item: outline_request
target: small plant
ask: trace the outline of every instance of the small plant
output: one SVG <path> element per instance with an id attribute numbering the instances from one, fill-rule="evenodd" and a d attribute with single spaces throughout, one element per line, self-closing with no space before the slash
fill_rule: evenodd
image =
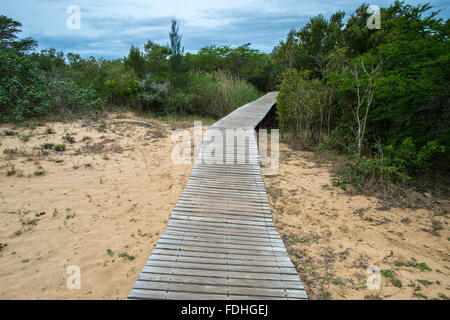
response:
<path id="1" fill-rule="evenodd" d="M 7 245 L 7 243 L 0 243 L 0 251 L 2 251 Z"/>
<path id="2" fill-rule="evenodd" d="M 33 135 L 30 133 L 28 134 L 19 134 L 17 135 L 19 139 L 23 142 L 28 142 L 30 138 Z"/>
<path id="3" fill-rule="evenodd" d="M 129 255 L 126 253 L 120 253 L 119 252 L 118 257 L 123 258 L 127 258 L 129 260 L 134 260 L 135 258 L 135 256 Z"/>
<path id="4" fill-rule="evenodd" d="M 30 127 L 34 128 L 35 127 L 39 126 L 43 126 L 45 125 L 43 121 L 38 121 L 40 120 L 36 121 L 30 123 Z"/>
<path id="5" fill-rule="evenodd" d="M 5 136 L 14 136 L 15 134 L 15 132 L 11 130 L 4 130 L 3 133 Z"/>
<path id="6" fill-rule="evenodd" d="M 391 283 L 392 283 L 395 287 L 402 288 L 402 284 L 400 280 L 398 279 L 392 279 Z"/>
<path id="7" fill-rule="evenodd" d="M 66 215 L 66 219 L 71 219 L 75 218 L 76 214 L 77 213 L 72 213 L 74 214 L 68 214 Z"/>
<path id="8" fill-rule="evenodd" d="M 3 150 L 3 153 L 9 155 L 16 154 L 18 153 L 17 149 L 9 149 L 7 148 Z"/>
<path id="9" fill-rule="evenodd" d="M 107 124 L 104 122 L 102 122 L 97 128 L 98 131 L 101 132 L 105 132 L 107 128 Z"/>
<path id="10" fill-rule="evenodd" d="M 433 283 L 427 280 L 417 280 L 418 282 L 425 286 L 427 286 Z"/>
<path id="11" fill-rule="evenodd" d="M 386 278 L 393 279 L 395 274 L 395 272 L 393 270 L 385 269 L 386 270 L 382 270 L 381 275 L 382 273 L 382 276 Z"/>
<path id="12" fill-rule="evenodd" d="M 432 271 L 432 269 L 425 263 L 418 263 L 417 266 L 417 268 L 421 270 L 422 271 Z"/>
<path id="13" fill-rule="evenodd" d="M 42 145 L 42 149 L 53 149 L 55 145 L 56 144 L 47 142 L 43 144 Z"/>
<path id="14" fill-rule="evenodd" d="M 23 226 L 30 225 L 36 226 L 37 225 L 37 221 L 39 220 L 35 219 L 32 219 L 28 218 L 24 220 L 23 219 L 22 224 Z"/>
<path id="15" fill-rule="evenodd" d="M 280 188 L 273 186 L 269 186 L 267 189 L 267 191 L 269 194 L 273 199 L 275 201 L 283 195 L 283 190 Z"/>
<path id="16" fill-rule="evenodd" d="M 399 267 L 403 266 L 403 262 L 399 261 L 394 261 L 394 266 Z"/>
<path id="17" fill-rule="evenodd" d="M 112 258 L 114 256 L 114 252 L 112 250 L 108 249 L 107 250 L 107 254 L 111 256 Z"/>
<path id="18" fill-rule="evenodd" d="M 67 133 L 61 138 L 65 141 L 72 144 L 75 143 L 75 139 L 73 135 L 69 133 Z"/>
<path id="19" fill-rule="evenodd" d="M 449 297 L 442 293 L 439 293 L 438 295 L 441 299 L 446 300 L 450 300 L 450 297 Z"/>
<path id="20" fill-rule="evenodd" d="M 151 130 L 151 133 L 153 137 L 158 139 L 167 137 L 167 130 L 162 126 L 157 126 L 155 129 Z"/>
<path id="21" fill-rule="evenodd" d="M 41 176 L 45 174 L 45 170 L 37 170 L 32 173 L 36 176 Z"/>
<path id="22" fill-rule="evenodd" d="M 54 150 L 60 152 L 62 152 L 66 150 L 66 145 L 64 144 L 58 144 L 54 145 Z"/>
<path id="23" fill-rule="evenodd" d="M 418 298 L 422 298 L 423 299 L 428 300 L 428 297 L 425 295 L 421 293 L 414 293 L 414 296 Z"/>
<path id="24" fill-rule="evenodd" d="M 7 170 L 6 174 L 7 176 L 11 176 L 15 174 L 16 173 L 15 166 L 13 163 L 9 162 L 8 161 L 7 166 L 9 166 L 9 168 Z"/>
<path id="25" fill-rule="evenodd" d="M 48 127 L 45 132 L 48 134 L 54 134 L 55 132 L 52 128 Z"/>

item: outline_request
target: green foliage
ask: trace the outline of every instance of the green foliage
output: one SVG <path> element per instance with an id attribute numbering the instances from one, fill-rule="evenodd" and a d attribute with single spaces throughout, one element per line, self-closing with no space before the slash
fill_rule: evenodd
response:
<path id="1" fill-rule="evenodd" d="M 66 150 L 66 145 L 64 144 L 57 144 L 53 146 L 53 148 L 55 151 L 62 152 Z"/>
<path id="2" fill-rule="evenodd" d="M 145 58 L 142 54 L 139 48 L 132 45 L 128 56 L 124 58 L 124 66 L 127 68 L 134 70 L 137 76 L 141 79 L 144 77 L 145 69 L 145 62 L 146 64 Z"/>
<path id="3" fill-rule="evenodd" d="M 146 68 L 146 72 L 152 77 L 164 77 L 168 73 L 169 69 L 168 58 L 171 52 L 167 46 L 158 44 L 150 40 L 144 46 L 145 50 Z"/>
<path id="4" fill-rule="evenodd" d="M 27 38 L 18 40 L 16 34 L 21 31 L 22 24 L 19 22 L 5 16 L 1 14 L 0 19 L 0 50 L 9 50 L 22 53 L 27 52 L 33 49 L 37 46 L 37 42 L 31 38 Z"/>
<path id="5" fill-rule="evenodd" d="M 417 265 L 417 269 L 418 268 L 422 271 L 432 271 L 432 269 L 425 263 L 418 263 Z"/>
<path id="6" fill-rule="evenodd" d="M 42 144 L 42 148 L 45 149 L 53 149 L 54 145 L 54 143 L 47 143 L 49 142 Z"/>
<path id="7" fill-rule="evenodd" d="M 103 100 L 99 98 L 96 92 L 93 88 L 84 88 L 80 87 L 71 80 L 63 76 L 60 76 L 55 74 L 55 75 L 46 77 L 46 90 L 49 96 L 52 97 L 46 111 L 47 113 L 62 114 L 67 113 L 71 115 L 78 114 L 85 114 L 102 111 L 103 106 Z"/>
<path id="8" fill-rule="evenodd" d="M 262 53 L 258 50 L 250 48 L 250 43 L 234 48 L 227 46 L 218 46 L 214 45 L 201 48 L 197 54 L 186 54 L 187 61 L 195 71 L 206 72 L 210 72 L 221 71 L 226 73 L 230 73 L 234 76 L 239 77 L 248 81 L 262 91 L 270 90 L 274 87 L 276 76 L 273 67 L 273 62 L 270 55 Z"/>
<path id="9" fill-rule="evenodd" d="M 345 154 L 355 154 L 356 150 L 353 136 L 350 128 L 346 127 L 338 127 L 331 131 L 329 135 L 325 135 L 322 141 L 319 145 L 319 149 L 323 151 L 337 150 L 338 151 Z"/>
<path id="10" fill-rule="evenodd" d="M 389 145 L 384 148 L 384 152 L 385 160 L 394 165 L 402 171 L 407 172 L 414 173 L 414 170 L 422 169 L 430 169 L 434 159 L 440 154 L 445 152 L 445 146 L 438 145 L 435 141 L 430 141 L 424 146 L 418 150 L 412 138 L 408 137 L 398 146 Z"/>
<path id="11" fill-rule="evenodd" d="M 395 272 L 392 270 L 388 269 L 384 269 L 383 271 L 382 269 L 381 275 L 386 278 L 393 279 L 395 275 Z"/>
<path id="12" fill-rule="evenodd" d="M 44 80 L 36 62 L 29 56 L 17 53 L 11 50 L 0 50 L 0 113 L 4 121 L 22 121 L 24 118 L 38 116 L 44 114 L 50 103 Z"/>
<path id="13" fill-rule="evenodd" d="M 214 72 L 210 73 L 200 73 L 196 75 L 194 79 L 195 86 L 195 98 L 193 99 L 191 113 L 197 114 L 208 117 L 220 118 L 230 113 L 239 107 L 249 102 L 259 98 L 260 94 L 255 87 L 245 81 L 234 76 L 223 72 Z"/>
<path id="14" fill-rule="evenodd" d="M 184 48 L 181 44 L 182 37 L 179 31 L 179 22 L 175 19 L 171 19 L 171 30 L 169 35 L 170 39 L 170 64 L 171 70 L 174 74 L 178 74 L 183 72 L 183 60 Z"/>
<path id="15" fill-rule="evenodd" d="M 300 30 L 292 29 L 285 40 L 275 48 L 272 56 L 276 71 L 282 73 L 278 106 L 278 113 L 282 134 L 292 133 L 303 146 L 318 145 L 321 150 L 337 150 L 348 156 L 348 163 L 342 169 L 340 183 L 344 184 L 350 183 L 361 189 L 369 182 L 376 184 L 389 180 L 406 181 L 433 168 L 440 168 L 445 171 L 449 165 L 450 117 L 449 98 L 450 50 L 448 39 L 448 21 L 438 17 L 438 11 L 433 11 L 430 4 L 414 6 L 397 1 L 388 8 L 381 8 L 382 30 L 369 30 L 366 25 L 368 16 L 367 5 L 360 6 L 343 25 L 343 12 L 337 12 L 328 20 L 321 15 L 314 17 Z M 372 66 L 383 65 L 377 74 Z M 373 98 L 370 94 L 366 89 L 373 89 Z M 365 148 L 361 148 L 363 140 Z"/>
<path id="16" fill-rule="evenodd" d="M 81 87 L 67 76 L 67 67 L 64 60 L 64 54 L 53 49 L 44 50 L 39 53 L 28 54 L 27 51 L 31 49 L 36 42 L 32 41 L 17 41 L 15 33 L 19 32 L 20 23 L 0 15 L 0 36 L 1 40 L 0 53 L 0 111 L 3 121 L 11 121 L 20 122 L 27 118 L 40 117 L 50 113 L 58 114 L 63 113 L 72 115 L 101 110 L 103 105 L 102 101 L 98 96 L 96 91 L 91 86 Z"/>
<path id="17" fill-rule="evenodd" d="M 294 132 L 298 140 L 305 146 L 318 144 L 325 132 L 326 115 L 330 106 L 321 96 L 326 94 L 324 84 L 319 80 L 310 78 L 310 74 L 306 71 L 299 71 L 295 69 L 289 69 L 284 72 L 279 95 L 277 97 L 277 110 L 280 128 L 281 131 L 286 132 L 290 131 Z"/>

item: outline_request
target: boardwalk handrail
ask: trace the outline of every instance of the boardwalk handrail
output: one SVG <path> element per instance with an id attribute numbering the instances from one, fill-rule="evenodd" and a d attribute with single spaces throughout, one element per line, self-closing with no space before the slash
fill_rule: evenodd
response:
<path id="1" fill-rule="evenodd" d="M 171 214 L 168 224 L 129 295 L 128 299 L 221 299 L 307 299 L 307 295 L 282 241 L 274 225 L 265 187 L 262 177 L 256 140 L 254 129 L 274 105 L 277 92 L 266 95 L 237 109 L 211 126 L 206 132 L 202 147 L 193 168 L 188 182 Z M 253 129 L 249 135 L 246 151 L 247 161 L 243 163 L 211 163 L 200 160 L 208 157 L 205 150 L 210 141 L 209 134 L 213 129 L 220 130 L 235 129 Z M 226 146 L 227 141 L 222 148 L 224 157 L 234 151 L 234 147 Z"/>

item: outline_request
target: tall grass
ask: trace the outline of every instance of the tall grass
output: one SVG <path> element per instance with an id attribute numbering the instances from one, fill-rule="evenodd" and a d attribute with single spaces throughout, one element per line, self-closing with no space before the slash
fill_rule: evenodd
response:
<path id="1" fill-rule="evenodd" d="M 255 87 L 244 80 L 227 73 L 218 71 L 213 73 L 200 73 L 195 75 L 194 79 L 196 96 L 192 102 L 192 113 L 201 115 L 207 117 L 220 118 L 228 114 L 243 105 L 260 97 L 261 95 Z"/>

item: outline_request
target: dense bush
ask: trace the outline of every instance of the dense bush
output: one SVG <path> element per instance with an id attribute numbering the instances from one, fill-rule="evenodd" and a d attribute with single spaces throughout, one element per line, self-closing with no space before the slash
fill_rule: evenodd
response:
<path id="1" fill-rule="evenodd" d="M 211 73 L 200 73 L 195 76 L 194 84 L 196 84 L 195 91 L 195 98 L 193 99 L 191 112 L 197 114 L 209 117 L 220 118 L 228 114 L 237 108 L 245 104 L 258 98 L 260 95 L 254 86 L 245 81 L 227 73 L 219 72 L 213 72 Z"/>
<path id="2" fill-rule="evenodd" d="M 255 86 L 259 91 L 268 91 L 274 89 L 276 80 L 276 74 L 273 69 L 273 62 L 270 55 L 263 53 L 256 49 L 250 48 L 250 43 L 245 44 L 232 49 L 230 46 L 207 46 L 202 48 L 195 54 L 187 54 L 186 59 L 194 71 L 207 72 L 213 72 L 220 71 L 231 74 L 249 82 Z"/>
<path id="3" fill-rule="evenodd" d="M 44 79 L 38 65 L 30 56 L 22 54 L 9 50 L 0 49 L 0 113 L 4 121 L 22 121 L 24 118 L 38 116 L 44 114 L 50 102 L 48 93 L 46 90 Z"/>
<path id="4" fill-rule="evenodd" d="M 63 76 L 58 76 L 54 74 L 50 76 L 47 76 L 45 80 L 46 86 L 46 93 L 50 98 L 50 102 L 48 106 L 45 110 L 46 113 L 75 115 L 90 114 L 101 112 L 103 110 L 104 102 L 93 88 L 84 88 L 80 87 L 71 80 Z"/>
<path id="5" fill-rule="evenodd" d="M 344 13 L 338 12 L 327 19 L 320 15 L 313 18 L 300 30 L 291 30 L 286 40 L 274 49 L 273 58 L 278 69 L 284 70 L 278 98 L 278 115 L 282 134 L 291 133 L 301 145 L 308 147 L 316 145 L 323 150 L 336 150 L 348 156 L 349 164 L 343 172 L 342 179 L 360 186 L 376 177 L 385 180 L 390 176 L 393 180 L 406 181 L 433 168 L 439 168 L 444 172 L 449 169 L 450 113 L 449 103 L 450 73 L 450 45 L 448 41 L 449 21 L 438 17 L 429 4 L 414 6 L 397 1 L 388 8 L 381 8 L 382 30 L 369 30 L 366 26 L 368 5 L 361 5 L 344 24 Z"/>

